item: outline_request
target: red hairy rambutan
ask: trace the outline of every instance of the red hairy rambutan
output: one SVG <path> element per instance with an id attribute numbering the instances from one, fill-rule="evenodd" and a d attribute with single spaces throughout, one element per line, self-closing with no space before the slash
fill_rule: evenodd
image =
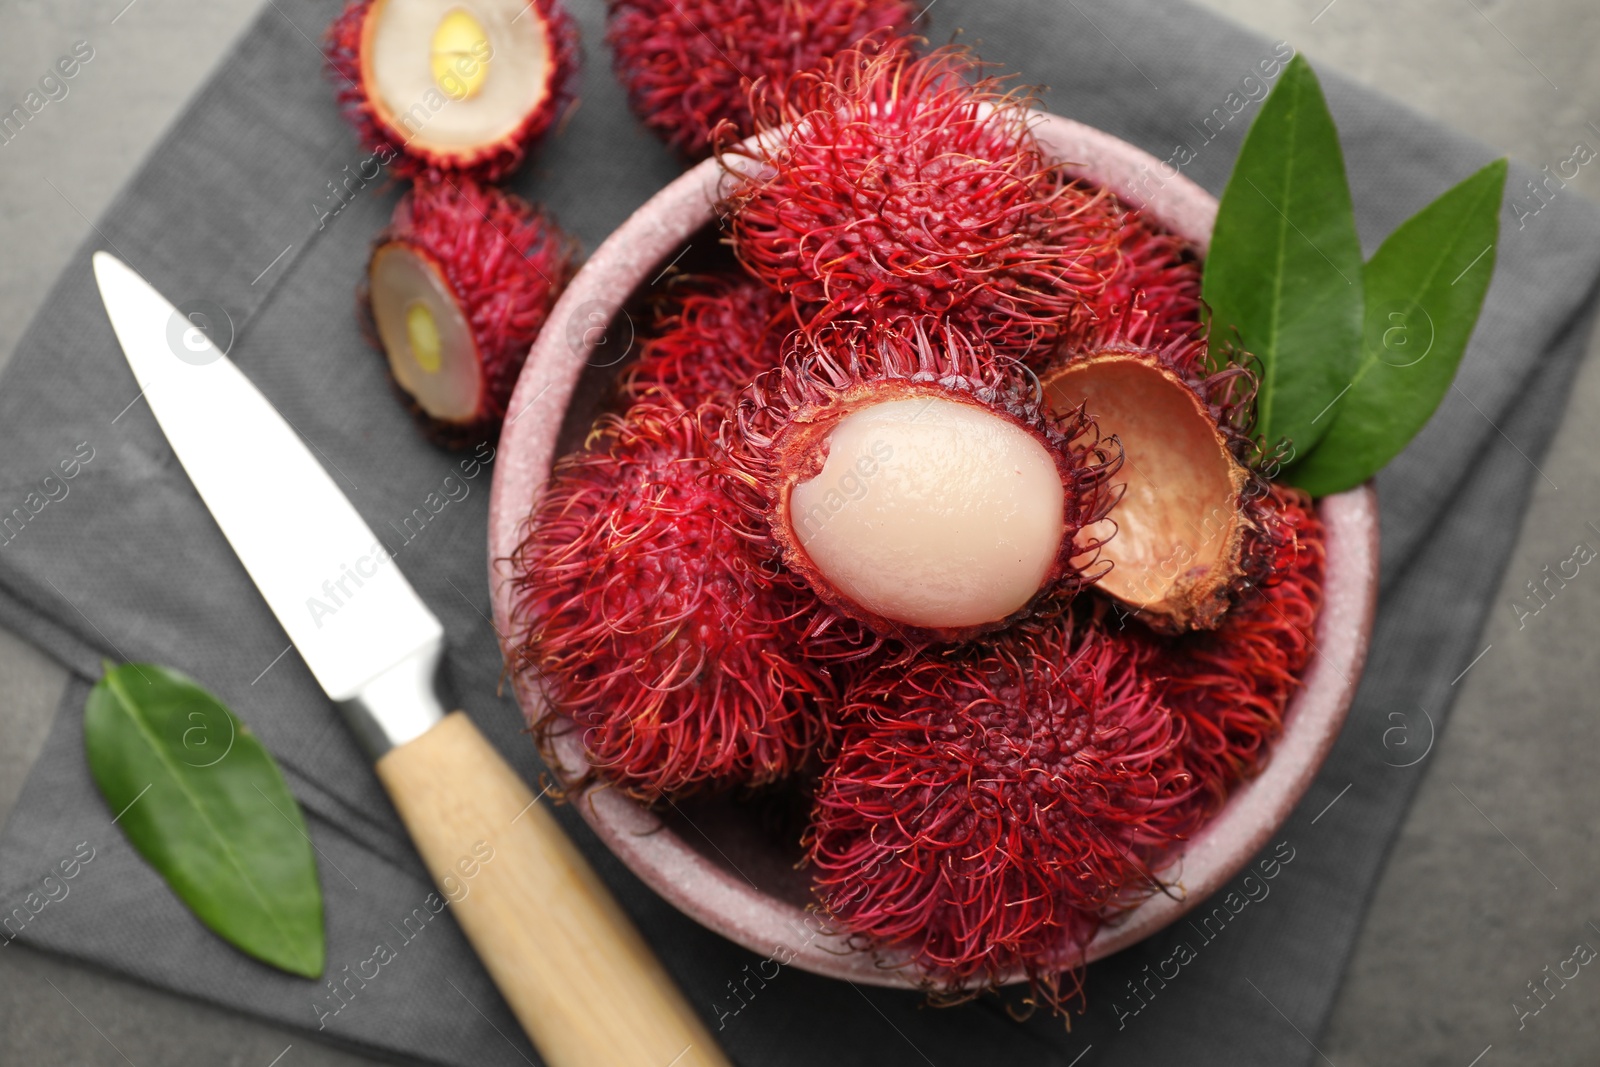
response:
<path id="1" fill-rule="evenodd" d="M 916 59 L 900 48 L 878 53 L 850 49 L 791 80 L 785 91 L 753 96 L 759 137 L 752 146 L 728 147 L 722 157 L 732 180 L 727 200 L 734 251 L 751 272 L 802 304 L 816 306 L 801 322 L 812 329 L 835 318 L 925 317 L 935 324 L 952 323 L 1009 355 L 1049 348 L 1105 281 L 1105 261 L 1116 240 L 1118 220 L 1099 203 L 1110 195 L 1073 181 L 1045 156 L 1029 128 L 1028 96 L 1006 91 L 964 50 L 945 48 Z"/>
<path id="2" fill-rule="evenodd" d="M 1147 626 L 1169 632 L 1217 626 L 1237 592 L 1249 584 L 1244 546 L 1253 515 L 1245 503 L 1261 491 L 1261 477 L 1249 466 L 1255 447 L 1245 430 L 1252 413 L 1254 378 L 1236 364 L 1212 374 L 1208 369 L 1206 340 L 1198 328 L 1168 339 L 1157 338 L 1157 320 L 1132 304 L 1047 368 L 1040 377 L 1049 403 L 1057 412 L 1086 408 L 1106 435 L 1116 437 L 1125 453 L 1127 487 L 1097 535 L 1104 541 L 1099 557 L 1111 565 L 1097 587 L 1136 611 Z"/>
<path id="3" fill-rule="evenodd" d="M 797 326 L 789 300 L 740 271 L 720 274 L 684 277 L 675 281 L 666 300 L 658 306 L 651 336 L 642 341 L 639 358 L 623 374 L 620 391 L 631 401 L 663 392 L 688 407 L 712 399 L 728 399 L 760 374 L 778 365 L 785 342 Z"/>
<path id="4" fill-rule="evenodd" d="M 755 80 L 781 89 L 790 77 L 867 38 L 895 41 L 895 47 L 910 47 L 904 35 L 910 32 L 916 8 L 906 0 L 609 0 L 607 39 L 613 50 L 615 68 L 635 113 L 677 153 L 692 160 L 709 155 L 717 128 L 725 122 L 739 139 L 755 130 L 747 92 Z"/>
<path id="5" fill-rule="evenodd" d="M 560 460 L 534 510 L 526 537 L 515 554 L 513 615 L 519 651 L 513 668 L 537 671 L 552 710 L 576 725 L 594 771 L 646 802 L 707 787 L 762 784 L 790 776 L 825 737 L 822 709 L 835 694 L 829 671 L 800 648 L 803 602 L 792 587 L 769 576 L 735 531 L 734 507 L 707 476 L 705 425 L 722 418 L 718 404 L 687 411 L 676 403 L 647 401 L 597 422 L 587 449 Z M 558 723 L 548 715 L 533 725 L 546 745 Z"/>
<path id="6" fill-rule="evenodd" d="M 352 0 L 325 32 L 325 53 L 341 107 L 367 149 L 390 158 L 397 173 L 412 175 L 433 170 L 497 180 L 520 166 L 531 146 L 545 135 L 570 105 L 580 59 L 577 27 L 559 0 Z"/>
<path id="7" fill-rule="evenodd" d="M 449 444 L 497 433 L 521 367 L 554 302 L 572 273 L 576 247 L 546 214 L 515 195 L 465 179 L 420 179 L 396 207 L 389 227 L 375 241 L 361 300 L 377 343 L 385 353 L 395 382 L 409 399 L 432 437 Z"/>
<path id="8" fill-rule="evenodd" d="M 834 612 L 912 644 L 962 640 L 1020 619 L 1043 597 L 1064 599 L 1093 574 L 1093 541 L 1080 531 L 1104 516 L 1113 499 L 1106 485 L 1120 459 L 1105 448 L 1081 410 L 1052 419 L 1044 411 L 1035 381 L 951 327 L 931 336 L 919 326 L 886 327 L 838 323 L 810 334 L 796 333 L 781 365 L 756 380 L 740 397 L 720 436 L 729 491 L 743 506 L 752 547 L 808 586 Z"/>
<path id="9" fill-rule="evenodd" d="M 1085 327 L 1090 331 L 1118 321 L 1135 303 L 1149 322 L 1150 338 L 1156 345 L 1192 333 L 1200 324 L 1201 265 L 1190 242 L 1164 229 L 1142 212 L 1117 203 L 1116 207 L 1120 220 L 1115 246 L 1102 262 L 1106 280 L 1104 287 L 1088 295 L 1090 315 L 1085 317 Z"/>
<path id="10" fill-rule="evenodd" d="M 1162 827 L 1165 811 L 1184 800 L 1192 786 L 1175 754 L 1183 728 L 1161 705 L 1127 649 L 1090 627 L 1074 634 L 1069 615 L 1045 625 L 1019 628 L 946 656 L 925 655 L 867 673 L 847 691 L 840 713 L 840 750 L 819 787 L 806 844 L 820 906 L 831 921 L 866 945 L 903 951 L 938 993 L 958 995 L 1020 969 L 1030 977 L 1040 998 L 1058 1009 L 1074 993 L 1078 955 L 1104 917 L 1159 890 L 1148 863 L 1174 840 Z"/>
<path id="11" fill-rule="evenodd" d="M 1251 503 L 1258 515 L 1248 538 L 1264 565 L 1263 578 L 1242 596 L 1216 630 L 1167 637 L 1126 630 L 1124 640 L 1136 649 L 1142 672 L 1158 686 L 1162 703 L 1183 721 L 1182 761 L 1195 778 L 1196 793 L 1164 814 L 1164 823 L 1175 833 L 1189 834 L 1219 809 L 1238 782 L 1257 771 L 1282 730 L 1284 711 L 1315 648 L 1315 623 L 1321 608 L 1325 567 L 1324 530 L 1309 497 L 1301 491 L 1274 484 Z"/>

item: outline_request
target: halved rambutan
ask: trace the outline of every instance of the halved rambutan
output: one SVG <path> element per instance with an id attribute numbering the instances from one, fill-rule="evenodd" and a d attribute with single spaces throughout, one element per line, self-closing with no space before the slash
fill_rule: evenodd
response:
<path id="1" fill-rule="evenodd" d="M 1250 581 L 1242 566 L 1245 533 L 1253 525 L 1246 502 L 1259 492 L 1260 476 L 1246 463 L 1255 447 L 1243 430 L 1251 414 L 1253 378 L 1238 365 L 1208 374 L 1206 343 L 1198 330 L 1167 340 L 1153 340 L 1157 320 L 1130 306 L 1094 334 L 1083 347 L 1055 363 L 1040 376 L 1048 403 L 1059 412 L 1086 407 L 1105 435 L 1117 437 L 1124 452 L 1126 489 L 1097 534 L 1101 559 L 1112 565 L 1097 586 L 1130 608 L 1151 628 L 1171 632 L 1217 626 L 1233 596 Z"/>
<path id="2" fill-rule="evenodd" d="M 835 693 L 828 669 L 800 648 L 804 604 L 794 587 L 771 576 L 735 530 L 734 507 L 707 476 L 705 425 L 720 420 L 723 408 L 713 404 L 690 410 L 670 402 L 646 401 L 598 421 L 586 449 L 559 461 L 513 561 L 515 639 L 521 649 L 513 668 L 537 671 L 552 711 L 575 725 L 595 772 L 646 802 L 707 787 L 765 784 L 793 774 L 826 734 L 822 709 Z M 544 743 L 563 721 L 549 715 L 533 724 Z"/>
<path id="3" fill-rule="evenodd" d="M 496 180 L 520 166 L 528 151 L 569 107 L 578 69 L 579 47 L 576 27 L 560 0 L 352 0 L 326 32 L 325 51 L 342 108 L 368 150 L 396 153 L 395 172 L 409 175 L 432 169 Z"/>
<path id="4" fill-rule="evenodd" d="M 1321 608 L 1324 567 L 1324 530 L 1308 496 L 1298 490 L 1274 484 L 1253 505 L 1258 517 L 1247 538 L 1264 565 L 1263 578 L 1240 598 L 1217 629 L 1169 637 L 1144 633 L 1135 624 L 1113 635 L 1138 655 L 1141 673 L 1157 687 L 1162 704 L 1183 720 L 1182 764 L 1194 775 L 1196 789 L 1190 797 L 1163 814 L 1162 823 L 1174 833 L 1189 834 L 1219 809 L 1238 782 L 1257 771 L 1282 729 L 1284 713 L 1315 648 L 1315 623 Z"/>
<path id="5" fill-rule="evenodd" d="M 1174 839 L 1160 827 L 1167 809 L 1183 802 L 1192 787 L 1177 755 L 1182 727 L 1160 703 L 1134 655 L 1090 627 L 1074 634 L 1069 617 L 1059 617 L 1048 625 L 1019 628 L 944 656 L 925 655 L 867 673 L 848 690 L 841 709 L 840 750 L 819 787 L 806 844 L 820 906 L 831 921 L 867 945 L 903 951 L 936 990 L 956 995 L 1020 970 L 1030 976 L 1041 999 L 1057 1007 L 1075 991 L 1078 954 L 1105 916 L 1159 890 L 1149 865 Z"/>
<path id="6" fill-rule="evenodd" d="M 512 194 L 465 179 L 421 179 L 397 205 L 388 228 L 375 241 L 360 299 L 375 340 L 386 355 L 394 381 L 410 401 L 432 436 L 446 444 L 497 433 L 520 369 L 553 304 L 572 273 L 575 246 L 545 213 Z"/>
<path id="7" fill-rule="evenodd" d="M 905 0 L 610 0 L 606 39 L 613 49 L 615 69 L 635 113 L 683 157 L 696 160 L 710 154 L 718 127 L 725 122 L 739 139 L 755 130 L 747 92 L 754 81 L 781 88 L 793 75 L 816 66 L 823 59 L 869 38 L 907 47 L 916 8 Z"/>
<path id="8" fill-rule="evenodd" d="M 686 276 L 675 280 L 665 300 L 658 305 L 650 336 L 643 339 L 638 360 L 623 372 L 620 392 L 631 401 L 663 393 L 690 407 L 709 399 L 728 399 L 779 362 L 785 342 L 797 326 L 789 300 L 739 270 L 719 274 Z"/>
<path id="9" fill-rule="evenodd" d="M 878 326 L 835 324 L 810 334 L 796 333 L 781 365 L 746 389 L 721 434 L 730 490 L 745 509 L 752 544 L 811 588 L 825 605 L 879 634 L 913 643 L 957 641 L 1001 627 L 1026 614 L 1043 597 L 1069 598 L 1081 582 L 1093 578 L 1093 540 L 1083 529 L 1104 516 L 1114 499 L 1107 486 L 1120 458 L 1105 447 L 1081 411 L 1054 418 L 1044 413 L 1035 382 L 949 326 L 930 336 L 920 325 Z"/>
<path id="10" fill-rule="evenodd" d="M 881 52 L 850 50 L 791 80 L 786 90 L 754 96 L 758 137 L 750 146 L 729 147 L 722 157 L 732 180 L 727 202 L 734 251 L 753 274 L 817 311 L 801 323 L 813 328 L 837 317 L 874 318 L 914 315 L 954 325 L 1014 356 L 1049 347 L 1104 281 L 1105 255 L 1116 239 L 1117 217 L 1099 206 L 1106 193 L 1072 181 L 1045 156 L 1029 128 L 1027 96 L 1005 91 L 963 50 L 945 48 L 919 59 L 900 49 Z"/>

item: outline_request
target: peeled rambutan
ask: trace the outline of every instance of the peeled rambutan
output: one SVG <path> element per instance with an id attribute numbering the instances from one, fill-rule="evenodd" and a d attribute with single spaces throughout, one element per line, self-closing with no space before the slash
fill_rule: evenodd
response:
<path id="1" fill-rule="evenodd" d="M 1107 484 L 1118 462 L 1079 410 L 1056 419 L 1045 414 L 1035 381 L 949 326 L 931 336 L 921 328 L 835 324 L 810 334 L 796 333 L 780 367 L 758 378 L 740 397 L 721 434 L 728 488 L 744 509 L 751 545 L 815 592 L 830 610 L 907 644 L 958 641 L 1005 626 L 1048 597 L 1064 600 L 1093 575 L 1093 540 L 1081 531 L 1104 516 L 1113 501 Z"/>
<path id="2" fill-rule="evenodd" d="M 646 401 L 598 421 L 587 448 L 560 461 L 534 510 L 527 535 L 513 558 L 515 639 L 520 650 L 513 667 L 537 672 L 552 711 L 576 726 L 594 771 L 646 802 L 707 787 L 764 784 L 793 774 L 826 734 L 822 708 L 835 694 L 829 671 L 800 648 L 802 606 L 793 587 L 768 574 L 735 530 L 734 507 L 707 475 L 705 424 L 722 418 L 720 405 L 688 410 L 675 403 Z M 546 744 L 561 721 L 549 715 L 533 725 Z"/>
<path id="3" fill-rule="evenodd" d="M 389 226 L 376 240 L 360 298 L 375 340 L 386 355 L 393 378 L 435 438 L 450 445 L 497 433 L 520 369 L 551 308 L 572 273 L 576 247 L 546 214 L 513 194 L 466 179 L 420 179 L 396 207 Z"/>
<path id="4" fill-rule="evenodd" d="M 778 365 L 785 342 L 797 326 L 789 300 L 740 271 L 719 274 L 683 277 L 675 281 L 667 297 L 658 306 L 650 336 L 643 339 L 638 360 L 624 371 L 621 383 L 622 396 L 632 400 L 663 393 L 690 407 L 707 400 L 730 398 L 760 374 Z"/>
<path id="5" fill-rule="evenodd" d="M 1029 128 L 1027 96 L 1003 90 L 966 51 L 946 47 L 919 59 L 898 48 L 880 52 L 849 50 L 790 81 L 785 91 L 754 96 L 758 137 L 751 146 L 729 147 L 722 157 L 732 180 L 726 203 L 735 253 L 753 274 L 810 307 L 801 324 L 811 329 L 841 316 L 861 319 L 924 316 L 936 324 L 951 323 L 1012 356 L 1048 348 L 1084 310 L 1087 296 L 1103 286 L 1106 255 L 1116 240 L 1118 219 L 1099 204 L 1109 194 L 1072 181 L 1046 157 Z"/>
<path id="6" fill-rule="evenodd" d="M 781 88 L 792 76 L 865 39 L 894 41 L 896 47 L 906 47 L 916 8 L 904 0 L 609 0 L 607 39 L 613 50 L 615 68 L 635 113 L 683 157 L 696 160 L 711 153 L 717 128 L 725 122 L 739 139 L 755 130 L 747 92 L 755 81 Z"/>
<path id="7" fill-rule="evenodd" d="M 1183 720 L 1181 759 L 1195 779 L 1195 794 L 1163 815 L 1163 822 L 1176 833 L 1190 833 L 1219 808 L 1237 783 L 1257 771 L 1282 729 L 1284 712 L 1315 647 L 1315 623 L 1321 608 L 1324 567 L 1324 530 L 1308 496 L 1299 490 L 1273 484 L 1255 506 L 1258 517 L 1248 537 L 1266 566 L 1264 577 L 1238 600 L 1216 630 L 1167 637 L 1143 633 L 1132 625 L 1119 638 L 1136 650 L 1143 674 L 1159 688 L 1161 703 Z"/>
<path id="8" fill-rule="evenodd" d="M 1252 413 L 1253 377 L 1236 364 L 1213 374 L 1207 370 L 1207 344 L 1198 329 L 1164 340 L 1155 338 L 1156 319 L 1131 305 L 1041 375 L 1045 396 L 1057 412 L 1085 407 L 1106 436 L 1115 436 L 1124 450 L 1126 489 L 1097 534 L 1100 559 L 1112 565 L 1097 587 L 1131 608 L 1148 627 L 1169 632 L 1218 626 L 1234 596 L 1253 578 L 1245 569 L 1245 536 L 1252 526 L 1252 514 L 1246 503 L 1260 492 L 1260 476 L 1247 464 L 1255 447 L 1245 431 Z"/>
<path id="9" fill-rule="evenodd" d="M 580 61 L 577 28 L 559 0 L 352 0 L 325 33 L 325 52 L 342 109 L 367 149 L 398 156 L 392 163 L 398 173 L 410 175 L 434 170 L 495 180 L 520 167 L 528 151 L 569 107 Z"/>
<path id="10" fill-rule="evenodd" d="M 1174 839 L 1161 828 L 1166 810 L 1183 801 L 1192 786 L 1176 755 L 1182 728 L 1161 704 L 1133 654 L 1090 627 L 1075 634 L 1068 616 L 1046 625 L 1018 628 L 946 656 L 923 656 L 868 672 L 847 691 L 840 714 L 841 749 L 819 786 L 806 844 L 820 906 L 832 922 L 867 946 L 892 948 L 906 955 L 936 991 L 956 995 L 1022 970 L 1042 999 L 1056 1008 L 1073 993 L 1078 956 L 1104 917 L 1159 890 L 1149 865 Z"/>

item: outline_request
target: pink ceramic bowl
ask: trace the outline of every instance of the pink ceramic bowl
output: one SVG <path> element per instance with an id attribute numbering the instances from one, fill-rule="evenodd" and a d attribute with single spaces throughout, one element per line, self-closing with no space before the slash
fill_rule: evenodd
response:
<path id="1" fill-rule="evenodd" d="M 603 243 L 566 290 L 521 373 L 499 448 L 490 504 L 490 578 L 497 628 L 512 633 L 506 561 L 519 542 L 532 502 L 542 492 L 557 451 L 576 447 L 594 412 L 596 397 L 633 340 L 631 321 L 617 313 L 635 292 L 643 292 L 689 243 L 709 244 L 720 173 L 715 159 L 695 166 L 657 194 Z M 749 810 L 725 798 L 687 802 L 653 812 L 614 790 L 598 788 L 572 798 L 595 832 L 639 877 L 690 917 L 747 948 L 823 975 L 887 986 L 913 985 L 917 976 L 891 955 L 854 951 L 804 908 L 810 899 L 806 872 L 794 868 L 799 848 L 774 839 Z M 1090 961 L 1117 951 L 1164 927 L 1227 883 L 1272 836 L 1310 785 L 1344 721 L 1364 662 L 1377 585 L 1377 511 L 1374 491 L 1366 487 L 1322 500 L 1318 508 L 1327 528 L 1326 602 L 1317 626 L 1317 653 L 1286 716 L 1285 730 L 1262 774 L 1242 786 L 1164 874 L 1180 891 L 1153 897 L 1101 931 L 1086 951 Z M 1103 132 L 1060 117 L 1040 114 L 1037 133 L 1043 145 L 1075 173 L 1111 189 L 1205 251 L 1216 219 L 1217 201 L 1182 175 L 1167 177 L 1157 159 Z M 559 771 L 572 778 L 587 768 L 578 740 L 570 733 L 556 742 Z M 535 681 L 519 676 L 513 681 L 520 704 L 533 717 L 545 710 Z"/>

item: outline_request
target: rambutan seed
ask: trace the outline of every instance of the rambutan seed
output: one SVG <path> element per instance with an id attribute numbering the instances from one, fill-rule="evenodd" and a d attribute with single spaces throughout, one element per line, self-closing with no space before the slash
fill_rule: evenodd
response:
<path id="1" fill-rule="evenodd" d="M 397 205 L 388 228 L 376 240 L 360 299 L 372 340 L 385 354 L 394 381 L 414 408 L 430 435 L 445 444 L 461 444 L 497 433 L 519 371 L 550 310 L 572 272 L 575 246 L 546 214 L 515 195 L 465 179 L 420 179 Z"/>
<path id="2" fill-rule="evenodd" d="M 1093 560 L 1071 561 L 1082 554 L 1081 530 L 1102 517 L 1112 501 L 1106 485 L 1118 462 L 1080 412 L 1058 421 L 1044 415 L 1033 381 L 951 328 L 931 337 L 916 324 L 896 327 L 849 325 L 796 334 L 782 364 L 747 388 L 722 433 L 730 490 L 745 508 L 750 539 L 834 610 L 883 636 L 911 643 L 959 641 L 1001 627 L 1025 614 L 1045 595 L 1066 599 L 1093 571 Z"/>
<path id="3" fill-rule="evenodd" d="M 708 477 L 706 426 L 720 422 L 724 409 L 715 403 L 687 410 L 674 402 L 646 401 L 597 422 L 587 449 L 560 460 L 531 517 L 528 533 L 513 559 L 517 656 L 512 668 L 537 674 L 552 712 L 533 724 L 543 744 L 564 728 L 576 728 L 594 772 L 646 802 L 703 789 L 763 784 L 789 777 L 826 737 L 825 709 L 834 699 L 834 681 L 826 664 L 807 655 L 801 640 L 809 597 L 765 570 L 735 530 L 734 506 Z"/>

